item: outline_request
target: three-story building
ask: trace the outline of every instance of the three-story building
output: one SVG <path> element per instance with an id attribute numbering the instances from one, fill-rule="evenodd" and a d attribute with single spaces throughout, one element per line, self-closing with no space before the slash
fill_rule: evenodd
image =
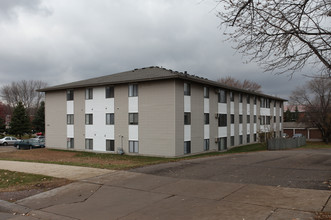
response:
<path id="1" fill-rule="evenodd" d="M 111 152 L 116 153 L 120 150 L 128 154 L 134 154 L 173 157 L 209 151 L 224 150 L 236 146 L 258 142 L 260 133 L 269 133 L 276 137 L 282 137 L 283 99 L 263 94 L 231 87 L 201 77 L 157 67 L 149 67 L 90 79 L 46 88 L 39 90 L 45 92 L 45 105 L 46 147 L 64 149 L 87 150 L 99 152 Z"/>

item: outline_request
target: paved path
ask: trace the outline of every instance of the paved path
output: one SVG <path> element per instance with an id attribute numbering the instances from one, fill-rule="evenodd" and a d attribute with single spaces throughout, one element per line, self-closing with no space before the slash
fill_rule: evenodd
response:
<path id="1" fill-rule="evenodd" d="M 24 172 L 28 173 L 39 174 L 61 178 L 65 178 L 71 180 L 79 180 L 97 176 L 109 173 L 115 172 L 115 171 L 104 169 L 91 168 L 85 167 L 73 166 L 53 164 L 26 162 L 10 161 L 0 160 L 0 168 L 6 170 Z"/>
<path id="2" fill-rule="evenodd" d="M 242 182 L 230 182 L 191 178 L 180 176 L 173 177 L 126 171 L 114 171 L 77 181 L 65 186 L 18 201 L 12 204 L 0 200 L 0 219 L 25 220 L 49 219 L 53 220 L 102 219 L 197 219 L 227 219 L 280 220 L 287 219 L 314 220 L 314 212 L 322 211 L 331 212 L 331 191 L 270 186 L 260 185 Z M 18 213 L 15 216 L 9 213 Z M 220 161 L 225 158 L 219 157 Z M 250 157 L 251 153 L 246 155 Z"/>
<path id="3" fill-rule="evenodd" d="M 24 218 L 15 216 L 11 216 L 3 219 L 32 219 L 75 220 L 80 219 L 85 220 L 96 219 L 100 220 L 119 219 L 215 219 L 246 219 L 261 220 L 289 219 L 312 220 L 316 211 L 331 211 L 330 191 L 263 186 L 248 184 L 217 182 L 205 180 L 182 179 L 122 171 L 119 171 L 84 180 L 21 200 L 7 208 L 18 213 L 26 213 L 30 216 Z M 5 207 L 7 205 L 0 202 L 0 206 Z"/>

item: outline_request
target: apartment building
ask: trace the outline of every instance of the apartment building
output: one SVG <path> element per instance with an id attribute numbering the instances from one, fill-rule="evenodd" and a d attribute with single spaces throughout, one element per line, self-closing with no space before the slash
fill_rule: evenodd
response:
<path id="1" fill-rule="evenodd" d="M 284 99 L 263 94 L 231 87 L 204 78 L 191 75 L 158 67 L 148 67 L 46 88 L 39 91 L 45 92 L 45 106 L 46 146 L 50 148 L 67 149 L 117 153 L 121 151 L 127 154 L 173 157 L 209 151 L 222 151 L 236 146 L 258 142 L 260 133 L 270 132 L 276 137 L 281 137 L 282 133 L 283 103 Z"/>

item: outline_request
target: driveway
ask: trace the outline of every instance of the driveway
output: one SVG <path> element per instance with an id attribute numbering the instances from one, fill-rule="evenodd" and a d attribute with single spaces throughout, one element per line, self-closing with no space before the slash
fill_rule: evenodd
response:
<path id="1" fill-rule="evenodd" d="M 277 186 L 295 188 L 309 189 L 328 190 L 331 177 L 331 149 L 295 149 L 297 150 L 275 151 L 267 151 L 251 153 L 246 153 L 226 155 L 218 157 L 212 157 L 190 160 L 167 164 L 163 164 L 130 170 L 136 172 L 155 175 L 187 179 L 208 180 L 212 181 L 237 183 L 254 184 L 270 186 Z"/>

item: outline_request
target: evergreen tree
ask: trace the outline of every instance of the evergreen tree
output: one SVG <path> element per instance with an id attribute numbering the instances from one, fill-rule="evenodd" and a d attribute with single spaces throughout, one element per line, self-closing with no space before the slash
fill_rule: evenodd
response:
<path id="1" fill-rule="evenodd" d="M 289 109 L 287 109 L 284 114 L 284 122 L 290 122 L 291 120 L 291 113 Z"/>
<path id="2" fill-rule="evenodd" d="M 34 129 L 38 132 L 45 132 L 45 104 L 43 101 L 40 103 L 40 107 L 38 109 L 34 119 L 32 123 L 34 127 Z"/>
<path id="3" fill-rule="evenodd" d="M 294 116 L 294 121 L 296 121 L 297 122 L 299 118 L 299 113 L 298 108 L 296 105 Z"/>
<path id="4" fill-rule="evenodd" d="M 5 131 L 6 125 L 5 124 L 5 120 L 2 118 L 0 118 L 0 133 L 6 132 Z"/>
<path id="5" fill-rule="evenodd" d="M 17 106 L 14 109 L 11 121 L 10 126 L 9 132 L 14 135 L 18 135 L 21 138 L 25 133 L 29 133 L 30 131 L 30 121 L 22 102 L 19 102 Z"/>

